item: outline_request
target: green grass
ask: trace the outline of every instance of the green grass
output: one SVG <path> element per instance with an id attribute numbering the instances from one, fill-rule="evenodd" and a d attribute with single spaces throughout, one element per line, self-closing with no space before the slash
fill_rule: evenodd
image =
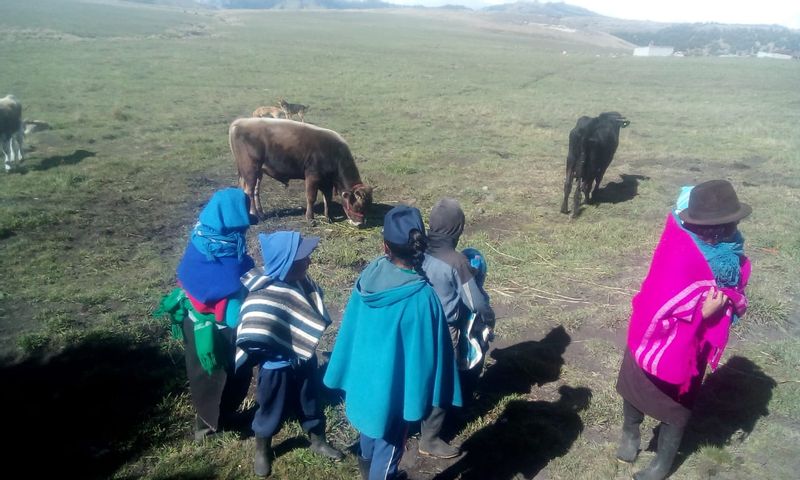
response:
<path id="1" fill-rule="evenodd" d="M 154 392 L 140 404 L 130 405 L 117 389 L 105 394 L 138 414 L 103 420 L 115 428 L 113 435 L 94 425 L 72 442 L 80 455 L 64 468 L 103 478 L 243 478 L 250 475 L 253 440 L 230 432 L 200 446 L 190 442 L 191 415 L 179 344 L 168 341 L 167 327 L 149 317 L 158 300 L 174 283 L 174 271 L 197 213 L 214 190 L 237 182 L 226 139 L 229 122 L 281 97 L 311 106 L 307 120 L 340 132 L 349 142 L 364 180 L 376 186 L 378 204 L 413 203 L 425 213 L 443 195 L 459 198 L 468 218 L 461 245 L 481 248 L 490 263 L 489 291 L 499 313 L 498 346 L 540 339 L 560 324 L 572 338 L 557 380 L 502 395 L 457 433 L 459 443 L 493 427 L 511 402 L 554 403 L 562 385 L 591 388 L 591 404 L 577 414 L 584 430 L 542 467 L 547 478 L 623 478 L 631 472 L 613 462 L 621 406 L 613 388 L 632 294 L 638 289 L 667 211 L 681 186 L 713 178 L 728 178 L 755 213 L 741 224 L 753 265 L 750 312 L 735 329 L 726 359 L 745 356 L 776 382 L 769 398 L 769 416 L 759 416 L 750 435 L 694 448 L 672 478 L 790 478 L 798 467 L 796 452 L 800 406 L 796 285 L 800 268 L 800 202 L 799 67 L 796 62 L 710 58 L 635 58 L 576 42 L 561 44 L 546 36 L 489 29 L 449 13 L 409 14 L 370 12 L 226 12 L 59 0 L 5 0 L 0 5 L 0 38 L 3 42 L 0 94 L 13 93 L 22 100 L 25 118 L 47 121 L 53 128 L 27 137 L 28 157 L 21 169 L 0 177 L 0 351 L 7 357 L 1 372 L 20 383 L 19 370 L 40 378 L 61 365 L 92 371 L 91 351 L 111 344 L 120 358 L 118 378 L 131 378 L 129 390 Z M 310 225 L 301 218 L 302 188 L 295 182 L 287 189 L 266 178 L 262 195 L 266 211 L 294 212 L 252 228 L 249 249 L 257 254 L 256 232 L 290 227 L 324 238 L 310 270 L 325 288 L 330 311 L 337 319 L 362 265 L 381 253 L 379 217 L 360 231 L 339 223 Z M 559 213 L 568 133 L 578 116 L 618 110 L 631 120 L 604 183 L 624 183 L 618 201 L 585 207 L 576 221 Z M 276 462 L 275 478 L 354 478 L 355 459 L 331 465 L 300 449 L 288 449 Z M 338 404 L 329 408 L 329 435 L 340 448 L 356 439 Z M 18 385 L 19 403 L 48 405 L 38 383 Z M 87 395 L 60 383 L 54 394 L 74 407 Z M 290 421 L 277 441 L 292 441 L 301 431 Z M 37 415 L 28 415 L 21 428 L 31 432 L 43 427 Z M 319 349 L 329 351 L 337 331 L 334 323 Z M 141 376 L 140 364 L 152 371 L 160 388 Z"/>

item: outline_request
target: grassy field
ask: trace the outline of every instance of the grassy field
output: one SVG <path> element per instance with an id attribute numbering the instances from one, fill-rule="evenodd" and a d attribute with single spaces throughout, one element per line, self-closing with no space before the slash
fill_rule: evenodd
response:
<path id="1" fill-rule="evenodd" d="M 750 312 L 735 329 L 721 368 L 710 376 L 672 479 L 795 478 L 800 464 L 800 330 L 797 290 L 800 268 L 800 63 L 740 58 L 637 58 L 575 39 L 567 43 L 540 30 L 506 31 L 445 13 L 196 11 L 114 2 L 4 0 L 0 5 L 0 96 L 13 92 L 24 104 L 24 117 L 48 122 L 52 129 L 28 135 L 26 163 L 0 178 L 0 370 L 4 412 L 11 417 L 8 458 L 19 458 L 29 474 L 74 473 L 80 478 L 248 478 L 254 443 L 248 432 L 226 432 L 200 445 L 191 442 L 191 415 L 181 345 L 169 339 L 167 326 L 149 316 L 162 295 L 174 285 L 174 271 L 196 216 L 213 191 L 237 182 L 226 138 L 229 122 L 281 97 L 311 106 L 306 120 L 338 131 L 348 140 L 365 182 L 376 185 L 377 212 L 402 201 L 426 211 L 443 195 L 459 198 L 469 219 L 462 245 L 480 248 L 490 261 L 489 290 L 499 315 L 497 346 L 474 405 L 458 414 L 450 433 L 467 453 L 455 462 L 418 458 L 413 438 L 403 462 L 415 479 L 480 478 L 481 464 L 497 465 L 494 478 L 624 479 L 633 471 L 613 460 L 622 408 L 614 389 L 631 297 L 644 277 L 660 229 L 680 186 L 715 178 L 728 178 L 755 213 L 741 225 L 754 266 Z M 276 214 L 250 231 L 250 249 L 256 254 L 255 233 L 288 227 L 323 237 L 310 272 L 321 282 L 337 320 L 360 268 L 380 253 L 380 214 L 372 215 L 368 229 L 355 230 L 343 223 L 308 225 L 302 217 L 302 185 L 296 181 L 287 189 L 267 179 L 263 188 L 266 211 Z M 559 213 L 568 133 L 579 116 L 617 110 L 631 119 L 606 177 L 602 203 L 584 208 L 575 221 Z M 349 479 L 357 476 L 355 456 L 333 465 L 309 453 L 297 423 L 289 422 L 278 437 L 274 479 Z M 343 417 L 341 399 L 328 392 L 328 431 L 336 446 L 349 448 L 357 436 Z M 323 359 L 335 340 L 336 322 L 320 346 Z M 641 468 L 653 455 L 645 451 L 634 468 Z"/>

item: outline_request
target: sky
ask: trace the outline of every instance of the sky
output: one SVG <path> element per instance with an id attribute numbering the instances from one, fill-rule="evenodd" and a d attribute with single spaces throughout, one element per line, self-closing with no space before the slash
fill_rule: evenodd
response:
<path id="1" fill-rule="evenodd" d="M 744 24 L 777 24 L 800 30 L 800 0 L 761 0 L 757 1 L 747 0 L 568 0 L 563 3 L 583 7 L 600 14 L 617 18 L 666 22 L 710 22 Z M 386 0 L 390 3 L 410 5 L 440 6 L 446 4 L 465 5 L 472 8 L 513 2 L 516 0 Z"/>

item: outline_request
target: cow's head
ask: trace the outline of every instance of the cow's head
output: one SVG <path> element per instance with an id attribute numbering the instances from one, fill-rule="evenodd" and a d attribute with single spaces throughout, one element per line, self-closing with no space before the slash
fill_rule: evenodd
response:
<path id="1" fill-rule="evenodd" d="M 624 128 L 628 126 L 631 122 L 625 117 L 617 112 L 606 112 L 601 114 L 598 118 L 603 118 L 617 123 L 619 127 Z"/>
<path id="2" fill-rule="evenodd" d="M 372 203 L 372 194 L 373 188 L 362 184 L 357 184 L 352 186 L 350 190 L 343 191 L 341 195 L 343 200 L 342 205 L 349 222 L 356 226 L 363 226 L 366 222 L 366 214 Z"/>

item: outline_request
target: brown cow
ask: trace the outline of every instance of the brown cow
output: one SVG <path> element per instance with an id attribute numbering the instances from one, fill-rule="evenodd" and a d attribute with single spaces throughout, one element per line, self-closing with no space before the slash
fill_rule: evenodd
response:
<path id="1" fill-rule="evenodd" d="M 372 202 L 372 188 L 363 184 L 348 145 L 339 134 L 331 130 L 289 120 L 265 118 L 241 118 L 234 121 L 229 128 L 229 142 L 238 171 L 240 185 L 251 200 L 249 212 L 263 219 L 264 215 L 259 193 L 263 172 L 287 186 L 290 179 L 305 179 L 306 201 L 306 219 L 313 220 L 313 205 L 316 200 L 318 190 L 322 191 L 324 200 L 324 215 L 330 222 L 329 207 L 334 190 L 341 195 L 343 208 L 350 223 L 359 226 L 364 225 L 366 213 Z"/>

